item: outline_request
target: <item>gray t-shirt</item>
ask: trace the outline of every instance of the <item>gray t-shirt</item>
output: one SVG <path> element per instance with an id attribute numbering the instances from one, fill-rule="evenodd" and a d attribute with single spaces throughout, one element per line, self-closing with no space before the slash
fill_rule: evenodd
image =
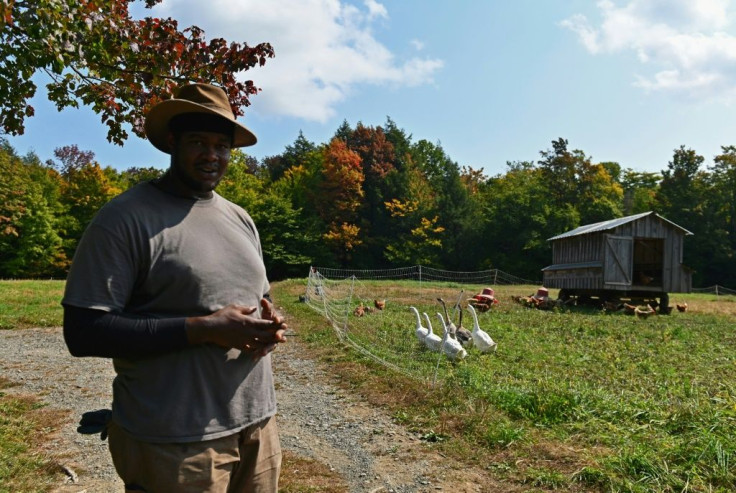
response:
<path id="1" fill-rule="evenodd" d="M 62 303 L 78 307 L 160 318 L 196 316 L 209 314 L 231 303 L 255 307 L 269 289 L 258 234 L 252 219 L 243 209 L 216 194 L 208 200 L 184 199 L 162 192 L 150 183 L 142 183 L 116 197 L 102 208 L 87 228 L 78 246 L 68 278 Z M 228 435 L 275 414 L 276 404 L 270 357 L 256 358 L 233 349 L 229 350 L 213 345 L 203 345 L 152 357 L 137 359 L 113 358 L 116 375 L 113 384 L 113 420 L 138 439 L 153 442 L 182 442 L 206 440 Z"/>

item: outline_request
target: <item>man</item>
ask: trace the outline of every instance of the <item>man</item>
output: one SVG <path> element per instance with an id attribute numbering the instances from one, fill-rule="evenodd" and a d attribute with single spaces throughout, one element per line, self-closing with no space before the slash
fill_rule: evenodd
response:
<path id="1" fill-rule="evenodd" d="M 269 290 L 258 233 L 249 215 L 242 208 L 222 198 L 214 190 L 228 168 L 231 148 L 253 145 L 257 137 L 235 119 L 224 90 L 204 83 L 182 86 L 175 98 L 159 103 L 146 115 L 145 130 L 152 145 L 171 156 L 169 168 L 160 179 L 137 185 L 107 203 L 89 225 L 80 242 L 68 276 L 64 298 L 64 337 L 73 356 L 113 357 L 114 369 L 112 419 L 108 426 L 109 448 L 117 471 L 129 491 L 164 492 L 277 492 L 281 455 L 275 419 L 276 405 L 269 353 L 284 339 L 286 325 L 269 300 Z"/>

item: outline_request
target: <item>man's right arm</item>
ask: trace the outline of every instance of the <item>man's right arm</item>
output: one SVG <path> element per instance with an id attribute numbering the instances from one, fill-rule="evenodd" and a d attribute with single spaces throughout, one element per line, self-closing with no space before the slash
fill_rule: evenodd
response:
<path id="1" fill-rule="evenodd" d="M 184 348 L 189 345 L 185 328 L 186 318 L 159 319 L 155 318 L 142 318 L 100 310 L 81 308 L 64 304 L 64 313 L 63 332 L 68 349 L 73 356 L 91 356 L 135 359 L 159 354 Z"/>
<path id="2" fill-rule="evenodd" d="M 72 356 L 90 356 L 135 359 L 183 349 L 188 346 L 212 343 L 225 348 L 235 348 L 264 356 L 274 348 L 277 343 L 285 342 L 284 334 L 287 328 L 282 317 L 274 312 L 269 301 L 261 300 L 267 318 L 253 317 L 256 307 L 229 305 L 207 316 L 163 319 L 134 317 L 130 315 L 64 305 L 64 338 Z"/>

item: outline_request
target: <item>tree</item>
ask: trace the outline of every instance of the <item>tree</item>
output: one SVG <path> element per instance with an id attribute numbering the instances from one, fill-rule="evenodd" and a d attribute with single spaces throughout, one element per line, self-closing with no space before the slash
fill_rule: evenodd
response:
<path id="1" fill-rule="evenodd" d="M 30 155 L 24 158 L 18 157 L 6 141 L 0 138 L 0 172 L 4 178 L 0 183 L 0 277 L 34 277 L 50 275 L 61 275 L 68 264 L 68 259 L 62 250 L 62 240 L 57 232 L 53 199 L 58 195 L 54 185 L 59 186 L 49 172 L 56 173 L 42 165 L 36 156 Z"/>
<path id="2" fill-rule="evenodd" d="M 436 214 L 439 218 L 439 226 L 443 228 L 443 255 L 441 261 L 446 268 L 466 268 L 477 260 L 466 255 L 466 247 L 470 238 L 467 233 L 472 229 L 476 217 L 473 203 L 470 199 L 469 190 L 464 181 L 468 180 L 461 175 L 458 164 L 449 157 L 439 143 L 435 144 L 423 139 L 412 145 L 411 152 L 412 159 L 420 170 L 424 173 L 433 191 L 435 213 L 425 217 L 432 217 Z"/>
<path id="3" fill-rule="evenodd" d="M 625 169 L 621 181 L 624 193 L 623 212 L 626 215 L 632 215 L 657 209 L 656 195 L 661 178 L 661 174 L 650 172 L 637 172 L 631 169 Z"/>
<path id="4" fill-rule="evenodd" d="M 693 233 L 694 237 L 687 239 L 684 254 L 684 263 L 695 269 L 694 282 L 702 282 L 708 269 L 708 260 L 712 253 L 716 234 L 711 230 L 713 226 L 712 213 L 708 206 L 708 198 L 711 192 L 707 174 L 700 168 L 705 159 L 692 149 L 686 149 L 684 145 L 674 151 L 673 158 L 668 164 L 667 169 L 662 171 L 662 179 L 657 195 L 660 214 Z"/>
<path id="5" fill-rule="evenodd" d="M 483 208 L 479 213 L 485 218 L 482 240 L 485 254 L 478 255 L 478 261 L 483 268 L 499 268 L 531 280 L 540 279 L 540 269 L 549 264 L 551 257 L 551 248 L 547 239 L 566 230 L 560 228 L 560 224 L 576 223 L 579 219 L 569 204 L 562 207 L 553 205 L 549 198 L 549 192 L 543 171 L 531 162 L 507 162 L 508 171 L 504 174 L 491 178 L 487 188 L 483 192 L 486 197 Z"/>
<path id="6" fill-rule="evenodd" d="M 733 287 L 733 281 L 736 277 L 736 263 L 733 258 L 736 251 L 736 146 L 722 146 L 722 153 L 714 157 L 714 163 L 710 175 L 710 191 L 707 195 L 709 215 L 712 223 L 708 235 L 710 242 L 710 247 L 708 263 L 700 269 L 705 269 L 704 282 L 709 285 L 716 284 L 725 284 Z"/>
<path id="7" fill-rule="evenodd" d="M 623 190 L 621 184 L 614 180 L 610 173 L 610 167 L 603 164 L 592 164 L 588 161 L 584 161 L 579 174 L 578 197 L 574 204 L 579 212 L 581 224 L 590 224 L 622 216 Z"/>
<path id="8" fill-rule="evenodd" d="M 54 167 L 65 171 L 60 174 L 61 186 L 60 204 L 63 208 L 58 217 L 59 222 L 60 234 L 64 240 L 64 247 L 67 257 L 72 258 L 78 242 L 87 226 L 99 209 L 112 198 L 122 192 L 119 184 L 121 180 L 113 168 L 102 168 L 99 163 L 94 161 L 94 153 L 89 151 L 80 151 L 76 145 L 57 147 L 53 153 L 62 162 Z"/>
<path id="9" fill-rule="evenodd" d="M 736 146 L 722 146 L 722 153 L 718 155 L 714 158 L 714 165 L 712 168 L 712 179 L 717 197 L 715 201 L 718 205 L 718 213 L 729 235 L 732 249 L 736 249 Z"/>
<path id="10" fill-rule="evenodd" d="M 704 177 L 700 168 L 704 161 L 703 156 L 699 155 L 692 149 L 686 149 L 684 145 L 674 151 L 673 158 L 668 164 L 667 169 L 662 171 L 662 179 L 657 196 L 661 211 L 666 215 L 671 216 L 671 220 L 689 229 L 698 227 L 701 219 L 703 191 L 705 184 Z"/>
<path id="11" fill-rule="evenodd" d="M 220 84 L 226 89 L 235 114 L 243 115 L 242 108 L 250 105 L 249 98 L 259 90 L 252 81 L 238 82 L 235 75 L 265 62 L 275 54 L 269 43 L 262 43 L 252 47 L 218 38 L 206 41 L 202 30 L 195 26 L 180 30 L 176 20 L 148 17 L 137 21 L 130 17 L 127 5 L 136 0 L 6 0 L 0 3 L 0 125 L 7 134 L 23 134 L 25 118 L 33 116 L 35 110 L 28 102 L 37 91 L 34 75 L 41 72 L 51 81 L 47 84 L 48 98 L 60 109 L 78 106 L 80 102 L 91 107 L 108 127 L 108 140 L 121 145 L 128 135 L 123 125 L 130 125 L 135 134 L 143 136 L 143 116 L 152 105 L 170 97 L 175 87 L 185 82 L 211 82 Z M 144 0 L 148 9 L 162 0 Z"/>
<path id="12" fill-rule="evenodd" d="M 120 177 L 121 189 L 128 189 L 135 185 L 140 183 L 158 178 L 165 172 L 160 169 L 152 167 L 141 168 L 137 167 L 130 167 L 121 173 Z"/>
<path id="13" fill-rule="evenodd" d="M 551 194 L 550 197 L 555 206 L 561 207 L 567 204 L 574 204 L 577 198 L 577 186 L 582 163 L 588 159 L 581 151 L 569 151 L 567 139 L 560 138 L 552 142 L 553 150 L 539 151 L 542 158 L 538 163 L 542 171 L 544 181 L 547 183 Z"/>
<path id="14" fill-rule="evenodd" d="M 385 255 L 386 259 L 399 265 L 414 265 L 418 264 L 430 266 L 439 265 L 440 255 L 442 247 L 441 233 L 445 231 L 443 227 L 437 225 L 438 221 L 437 215 L 431 219 L 420 216 L 415 227 L 410 229 L 409 233 L 396 238 L 386 246 Z M 416 217 L 417 203 L 410 202 L 406 203 L 394 200 L 386 204 L 393 217 L 406 218 Z"/>
<path id="15" fill-rule="evenodd" d="M 323 170 L 324 180 L 321 186 L 322 193 L 316 205 L 321 217 L 328 225 L 328 231 L 324 236 L 325 241 L 332 247 L 338 259 L 345 265 L 352 257 L 351 251 L 362 243 L 359 238 L 360 228 L 356 223 L 358 217 L 357 213 L 364 195 L 363 186 L 365 179 L 361 165 L 361 158 L 357 153 L 349 149 L 344 141 L 334 138 L 324 149 L 324 166 Z"/>
<path id="16" fill-rule="evenodd" d="M 281 155 L 270 157 L 264 160 L 265 165 L 272 181 L 275 181 L 282 177 L 286 171 L 293 167 L 301 165 L 307 156 L 314 152 L 318 148 L 315 144 L 306 139 L 301 130 L 298 136 L 294 143 L 287 146 Z"/>
<path id="17" fill-rule="evenodd" d="M 264 262 L 271 278 L 276 279 L 283 279 L 290 276 L 302 276 L 312 261 L 311 255 L 316 249 L 317 237 L 306 233 L 300 219 L 298 210 L 293 209 L 288 199 L 266 185 L 267 178 L 261 178 L 253 174 L 249 166 L 248 156 L 236 148 L 232 154 L 226 174 L 218 188 L 218 192 L 224 197 L 243 207 L 251 216 L 257 226 L 264 250 Z"/>

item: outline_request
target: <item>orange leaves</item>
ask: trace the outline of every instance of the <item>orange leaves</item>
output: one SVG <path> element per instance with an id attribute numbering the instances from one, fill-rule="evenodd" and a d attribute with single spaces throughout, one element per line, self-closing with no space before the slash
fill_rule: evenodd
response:
<path id="1" fill-rule="evenodd" d="M 323 239 L 329 244 L 339 250 L 350 251 L 363 243 L 359 238 L 360 228 L 356 225 L 345 223 L 338 224 L 336 223 L 331 223 L 327 233 L 323 234 Z"/>
<path id="2" fill-rule="evenodd" d="M 348 221 L 354 217 L 354 213 L 359 209 L 364 192 L 362 186 L 365 179 L 361 166 L 361 159 L 359 155 L 348 148 L 344 141 L 334 138 L 324 150 L 324 159 L 322 193 L 317 206 L 324 218 L 335 217 L 343 221 Z"/>
<path id="3" fill-rule="evenodd" d="M 2 19 L 2 24 L 0 24 L 0 30 L 7 25 L 13 26 L 13 8 L 14 0 L 0 2 L 0 19 Z"/>

